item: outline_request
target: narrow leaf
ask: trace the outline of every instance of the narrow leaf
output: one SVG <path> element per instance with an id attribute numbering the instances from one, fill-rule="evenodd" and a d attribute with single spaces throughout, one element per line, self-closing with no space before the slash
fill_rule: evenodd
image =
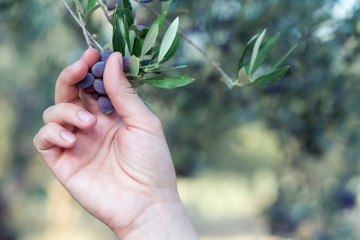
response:
<path id="1" fill-rule="evenodd" d="M 135 40 L 136 35 L 134 31 L 132 30 L 131 29 L 129 36 L 129 46 L 130 54 L 133 54 L 133 51 Z"/>
<path id="2" fill-rule="evenodd" d="M 144 41 L 141 53 L 141 58 L 148 52 L 156 41 L 156 39 L 158 35 L 158 25 L 156 24 L 152 27 L 151 28 Z"/>
<path id="3" fill-rule="evenodd" d="M 238 71 L 240 71 L 240 70 L 245 64 L 243 63 L 245 55 L 248 49 L 251 44 L 258 36 L 258 34 L 255 35 L 249 40 L 245 46 L 243 51 L 242 52 L 242 53 L 238 62 Z"/>
<path id="4" fill-rule="evenodd" d="M 265 60 L 269 55 L 271 51 L 276 43 L 280 34 L 276 34 L 263 43 L 260 47 L 256 60 L 252 69 L 252 73 L 256 71 L 259 67 Z"/>
<path id="5" fill-rule="evenodd" d="M 167 13 L 165 12 L 163 12 L 154 22 L 150 28 L 150 29 L 156 25 L 157 23 L 158 27 L 158 34 L 161 30 L 165 19 Z"/>
<path id="6" fill-rule="evenodd" d="M 123 3 L 124 8 L 129 9 L 132 13 L 133 10 L 132 5 L 130 1 L 131 0 L 124 0 L 122 1 Z"/>
<path id="7" fill-rule="evenodd" d="M 243 85 L 247 85 L 247 84 L 251 83 L 251 82 L 246 73 L 245 67 L 242 67 L 240 71 L 238 73 L 238 78 L 239 82 L 243 84 Z"/>
<path id="8" fill-rule="evenodd" d="M 168 78 L 162 77 L 157 77 L 146 79 L 139 80 L 139 82 L 145 83 L 156 87 L 168 89 L 171 89 L 179 87 L 185 86 L 191 83 L 194 79 L 189 77 L 183 76 L 179 76 L 177 77 Z"/>
<path id="9" fill-rule="evenodd" d="M 262 40 L 263 39 L 266 32 L 266 29 L 263 30 L 263 31 L 257 39 L 254 46 L 251 58 L 251 60 L 249 74 L 251 76 L 253 72 L 253 68 L 255 63 L 255 61 L 257 57 L 258 53 Z"/>
<path id="10" fill-rule="evenodd" d="M 128 48 L 129 52 L 129 56 L 131 55 L 130 40 L 129 34 L 129 30 L 128 26 L 127 19 L 128 18 L 124 17 L 121 22 L 123 25 L 124 33 L 124 37 L 126 41 L 126 44 Z"/>
<path id="11" fill-rule="evenodd" d="M 160 111 L 160 109 L 154 106 L 142 99 L 143 103 L 150 108 L 154 110 Z"/>
<path id="12" fill-rule="evenodd" d="M 116 51 L 120 52 L 124 57 L 125 53 L 125 45 L 118 20 L 118 17 L 116 12 L 114 12 L 113 19 L 113 36 L 112 40 L 113 50 Z"/>
<path id="13" fill-rule="evenodd" d="M 132 16 L 132 11 L 126 8 L 119 8 L 114 12 L 116 12 L 119 18 L 123 19 L 125 17 L 127 20 L 128 26 L 130 29 L 130 26 L 134 23 L 133 14 Z"/>
<path id="14" fill-rule="evenodd" d="M 94 12 L 101 6 L 99 5 L 97 5 L 93 7 L 86 12 L 84 18 L 83 17 L 84 23 L 87 23 L 90 19 L 90 17 L 93 13 Z"/>
<path id="15" fill-rule="evenodd" d="M 138 56 L 136 57 L 140 57 L 141 53 L 142 46 L 143 42 L 142 44 L 142 38 L 141 40 L 138 36 L 137 38 L 136 36 L 133 50 L 133 55 Z"/>
<path id="16" fill-rule="evenodd" d="M 139 57 L 138 59 L 137 57 L 133 55 L 133 56 L 130 57 L 129 62 L 129 72 L 130 74 L 135 76 L 138 75 L 139 71 L 140 63 Z"/>
<path id="17" fill-rule="evenodd" d="M 265 73 L 266 74 L 273 71 L 275 69 L 284 61 L 297 46 L 296 44 L 295 46 L 294 46 L 280 59 L 270 70 Z"/>
<path id="18" fill-rule="evenodd" d="M 76 5 L 78 8 L 81 14 L 84 15 L 84 12 L 83 7 L 79 0 L 73 0 Z"/>
<path id="19" fill-rule="evenodd" d="M 180 44 L 180 35 L 181 34 L 177 33 L 172 45 L 162 61 L 160 62 L 163 63 L 164 63 L 168 61 L 174 56 L 177 51 Z"/>
<path id="20" fill-rule="evenodd" d="M 96 5 L 97 1 L 98 0 L 88 0 L 87 8 L 87 12 L 88 11 L 94 7 Z"/>
<path id="21" fill-rule="evenodd" d="M 178 66 L 173 67 L 169 68 L 162 69 L 158 68 L 160 69 L 156 69 L 152 71 L 153 73 L 162 72 L 174 70 L 179 69 L 183 69 L 187 67 L 187 65 L 180 65 Z"/>
<path id="22" fill-rule="evenodd" d="M 256 79 L 250 84 L 248 85 L 253 86 L 257 86 L 269 84 L 273 83 L 279 80 L 283 77 L 290 67 L 291 66 L 287 65 L 270 73 L 266 75 L 264 75 Z"/>
<path id="23" fill-rule="evenodd" d="M 132 31 L 134 31 L 136 34 L 136 36 L 141 37 L 145 36 L 142 31 L 140 31 L 136 25 L 131 25 L 129 30 Z"/>
<path id="24" fill-rule="evenodd" d="M 177 17 L 171 24 L 167 30 L 162 41 L 159 53 L 158 62 L 161 62 L 171 47 L 174 41 L 177 34 L 179 23 L 179 18 Z"/>

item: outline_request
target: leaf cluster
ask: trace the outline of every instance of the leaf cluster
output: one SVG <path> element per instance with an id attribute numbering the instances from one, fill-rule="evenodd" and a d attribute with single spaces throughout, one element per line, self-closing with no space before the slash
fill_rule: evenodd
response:
<path id="1" fill-rule="evenodd" d="M 238 78 L 237 80 L 241 85 L 257 86 L 269 84 L 273 83 L 281 79 L 286 73 L 290 67 L 290 65 L 279 67 L 283 62 L 290 54 L 296 47 L 296 45 L 291 48 L 278 62 L 267 71 L 260 76 L 254 77 L 254 74 L 261 65 L 266 60 L 277 41 L 280 34 L 276 34 L 264 42 L 262 43 L 264 37 L 266 32 L 265 28 L 260 35 L 258 34 L 254 36 L 248 41 L 243 50 L 240 57 L 238 64 L 237 74 Z M 244 60 L 246 54 L 249 48 L 254 41 L 255 41 L 250 59 Z"/>
<path id="2" fill-rule="evenodd" d="M 134 24 L 134 20 L 132 14 L 132 8 L 129 1 L 124 0 L 124 6 L 116 8 L 113 15 L 113 35 L 112 42 L 113 50 L 119 52 L 124 56 L 130 57 L 129 64 L 129 73 L 127 73 L 127 77 L 133 85 L 140 83 L 145 83 L 160 88 L 171 89 L 184 86 L 195 80 L 190 77 L 183 76 L 169 77 L 146 77 L 150 74 L 160 74 L 163 72 L 187 67 L 186 64 L 168 68 L 162 66 L 173 57 L 178 49 L 180 42 L 180 36 L 178 32 L 179 21 L 178 17 L 172 22 L 166 31 L 160 44 L 156 45 L 159 34 L 162 29 L 166 15 L 166 11 L 156 19 L 151 26 L 140 29 Z"/>

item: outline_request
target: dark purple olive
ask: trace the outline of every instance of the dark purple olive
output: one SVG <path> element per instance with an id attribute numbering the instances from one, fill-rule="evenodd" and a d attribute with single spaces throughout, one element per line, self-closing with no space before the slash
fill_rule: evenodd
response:
<path id="1" fill-rule="evenodd" d="M 102 95 L 97 92 L 95 90 L 92 94 L 93 99 L 97 101 L 101 96 Z"/>
<path id="2" fill-rule="evenodd" d="M 103 53 L 100 55 L 100 61 L 102 61 L 106 62 L 110 56 L 113 52 L 114 51 L 107 51 Z"/>
<path id="3" fill-rule="evenodd" d="M 109 113 L 113 112 L 114 108 L 109 98 L 105 96 L 101 96 L 98 100 L 98 106 L 100 111 L 105 114 L 111 114 Z"/>
<path id="4" fill-rule="evenodd" d="M 95 80 L 94 76 L 90 73 L 87 73 L 84 79 L 83 79 L 79 82 L 76 84 L 79 88 L 85 89 L 88 88 L 92 86 Z"/>
<path id="5" fill-rule="evenodd" d="M 104 61 L 100 61 L 96 63 L 95 63 L 92 68 L 91 71 L 94 77 L 99 78 L 103 77 L 103 75 L 105 68 L 106 63 Z"/>
<path id="6" fill-rule="evenodd" d="M 95 90 L 93 86 L 90 87 L 85 89 L 84 88 L 84 92 L 90 94 L 94 92 L 95 92 Z"/>
<path id="7" fill-rule="evenodd" d="M 104 86 L 104 82 L 100 79 L 96 79 L 94 82 L 93 86 L 96 92 L 100 93 L 98 94 L 106 95 L 105 87 Z"/>
<path id="8" fill-rule="evenodd" d="M 129 71 L 129 61 L 130 57 L 123 57 L 123 68 L 124 72 L 128 73 Z"/>
<path id="9" fill-rule="evenodd" d="M 106 5 L 108 10 L 111 11 L 115 9 L 117 7 L 115 6 L 120 4 L 119 0 L 104 0 L 104 2 Z"/>

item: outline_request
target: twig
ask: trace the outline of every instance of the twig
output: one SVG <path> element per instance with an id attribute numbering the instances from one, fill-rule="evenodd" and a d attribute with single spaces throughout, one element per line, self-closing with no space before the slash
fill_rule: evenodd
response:
<path id="1" fill-rule="evenodd" d="M 88 46 L 91 47 L 91 43 L 88 36 L 87 31 L 85 27 L 85 25 L 82 18 L 79 8 L 76 5 L 76 9 L 78 13 L 78 15 L 80 22 L 81 27 L 83 31 L 83 34 L 87 43 Z"/>
<path id="2" fill-rule="evenodd" d="M 107 10 L 106 10 L 104 6 L 104 2 L 101 0 L 97 0 L 97 1 L 100 5 L 101 8 L 104 13 L 104 14 L 106 17 L 108 21 L 110 18 L 110 17 Z"/>
<path id="3" fill-rule="evenodd" d="M 80 20 L 79 20 L 71 9 L 67 2 L 65 1 L 67 0 L 62 0 L 62 1 L 66 8 L 72 16 L 76 22 L 77 22 L 79 26 L 82 26 Z M 99 49 L 101 53 L 105 51 L 104 50 L 101 45 L 97 42 L 89 31 L 85 28 L 87 35 L 91 40 L 91 42 L 95 44 L 95 46 Z"/>
<path id="4" fill-rule="evenodd" d="M 199 47 L 185 35 L 185 33 L 179 29 L 178 31 L 182 38 L 186 41 L 198 51 L 201 53 L 203 57 L 207 59 L 215 68 L 224 78 L 225 82 L 227 85 L 230 90 L 233 86 L 242 86 L 241 84 L 236 81 L 233 81 L 225 71 L 220 67 L 218 63 L 217 63 L 203 50 Z M 139 0 L 135 0 L 137 3 L 143 6 L 148 10 L 158 17 L 162 14 L 159 13 L 151 7 L 149 5 L 141 3 L 141 1 Z M 165 20 L 169 25 L 171 22 L 169 20 L 165 19 Z"/>

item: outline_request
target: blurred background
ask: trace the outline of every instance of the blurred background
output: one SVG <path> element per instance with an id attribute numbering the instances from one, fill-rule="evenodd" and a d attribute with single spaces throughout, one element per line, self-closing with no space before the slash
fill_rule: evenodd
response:
<path id="1" fill-rule="evenodd" d="M 201 238 L 205 240 L 270 239 L 312 239 L 317 240 L 360 239 L 360 213 L 359 208 L 360 176 L 359 172 L 360 136 L 359 106 L 360 98 L 360 0 L 305 0 L 299 1 L 277 0 L 209 0 L 205 1 L 174 1 L 170 9 L 169 19 L 180 16 L 182 30 L 228 72 L 231 77 L 236 77 L 236 63 L 245 44 L 252 36 L 267 28 L 267 37 L 280 32 L 279 40 L 262 69 L 266 69 L 280 59 L 294 44 L 299 45 L 286 61 L 292 67 L 285 77 L 277 83 L 262 87 L 251 87 L 228 89 L 212 66 L 184 40 L 174 61 L 168 65 L 188 63 L 188 68 L 177 73 L 194 77 L 196 81 L 187 87 L 168 91 L 149 87 L 140 87 L 139 92 L 147 101 L 161 109 L 157 114 L 162 121 L 178 175 L 179 190 L 188 212 Z M 32 143 L 33 137 L 42 125 L 42 112 L 53 103 L 55 80 L 62 69 L 79 58 L 87 47 L 81 30 L 64 7 L 61 1 L 43 0 L 0 0 L 0 240 L 13 240 L 116 239 L 112 232 L 87 213 L 67 194 L 35 152 Z M 99 35 L 99 43 L 109 46 L 112 28 L 99 9 L 92 18 L 89 29 Z M 144 8 L 134 3 L 138 24 L 149 25 L 155 17 Z M 161 12 L 162 5 L 157 0 L 149 5 Z"/>

